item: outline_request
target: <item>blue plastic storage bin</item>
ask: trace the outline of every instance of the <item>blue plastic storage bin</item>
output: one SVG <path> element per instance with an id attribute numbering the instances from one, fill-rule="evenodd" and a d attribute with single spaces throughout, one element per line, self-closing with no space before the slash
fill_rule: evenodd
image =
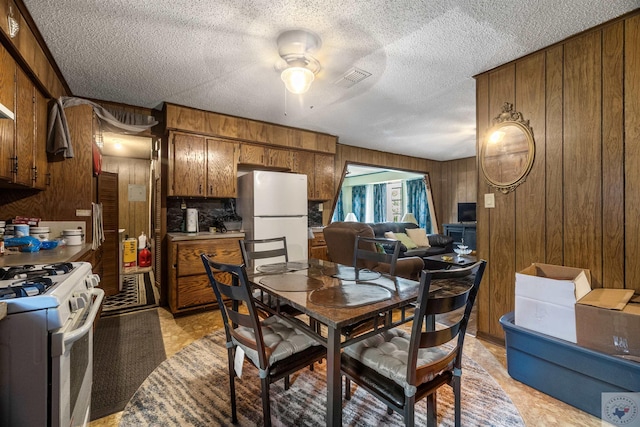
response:
<path id="1" fill-rule="evenodd" d="M 630 361 L 581 347 L 573 343 L 543 334 L 515 325 L 513 311 L 500 317 L 500 322 L 505 332 L 505 338 L 508 372 L 511 377 L 551 396 L 597 417 L 601 418 L 601 392 L 640 392 L 640 363 Z"/>

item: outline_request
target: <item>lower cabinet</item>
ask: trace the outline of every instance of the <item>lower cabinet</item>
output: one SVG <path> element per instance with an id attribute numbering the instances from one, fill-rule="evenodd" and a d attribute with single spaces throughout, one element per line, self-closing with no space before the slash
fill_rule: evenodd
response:
<path id="1" fill-rule="evenodd" d="M 308 247 L 309 258 L 312 258 L 324 260 L 329 260 L 328 255 L 326 242 L 324 238 L 323 232 L 314 232 L 314 238 L 309 240 L 309 249 Z"/>
<path id="2" fill-rule="evenodd" d="M 211 254 L 216 261 L 226 263 L 239 264 L 243 261 L 238 242 L 241 238 L 233 237 L 202 240 L 170 240 L 169 245 L 168 262 L 169 260 L 168 291 L 169 305 L 171 312 L 175 314 L 203 308 L 217 307 L 217 302 L 200 256 L 202 253 Z"/>

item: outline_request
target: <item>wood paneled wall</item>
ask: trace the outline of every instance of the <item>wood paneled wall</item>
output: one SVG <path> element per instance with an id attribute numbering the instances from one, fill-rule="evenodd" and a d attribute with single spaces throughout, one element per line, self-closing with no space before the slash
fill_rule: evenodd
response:
<path id="1" fill-rule="evenodd" d="M 476 156 L 467 158 L 443 162 L 440 164 L 440 191 L 437 198 L 441 201 L 441 207 L 440 211 L 443 215 L 438 217 L 440 224 L 453 223 L 457 222 L 457 207 L 459 202 L 476 202 L 477 196 L 477 180 L 478 178 Z"/>
<path id="2" fill-rule="evenodd" d="M 76 217 L 76 209 L 92 211 L 92 203 L 95 199 L 95 181 L 92 177 L 93 166 L 92 159 L 92 108 L 88 104 L 65 109 L 66 116 L 70 130 L 74 153 L 74 158 L 49 163 L 49 171 L 51 178 L 50 185 L 43 191 L 4 189 L 0 190 L 0 216 L 3 220 L 17 216 L 29 216 L 38 217 L 48 221 L 85 221 L 87 225 L 87 243 L 92 240 L 92 226 L 91 217 Z"/>
<path id="3" fill-rule="evenodd" d="M 592 272 L 592 287 L 630 288 L 640 292 L 640 222 L 640 128 L 640 14 L 636 14 L 609 23 L 476 77 L 478 153 L 485 134 L 504 103 L 509 102 L 529 120 L 534 133 L 536 151 L 533 167 L 526 181 L 514 191 L 505 195 L 489 187 L 482 177 L 478 176 L 478 254 L 489 262 L 480 292 L 478 328 L 480 334 L 503 340 L 503 332 L 498 321 L 502 315 L 514 309 L 515 273 L 533 262 L 540 262 L 586 268 Z M 484 193 L 495 193 L 496 205 L 494 209 L 483 208 Z"/>
<path id="4" fill-rule="evenodd" d="M 150 235 L 150 174 L 151 160 L 105 156 L 103 159 L 103 170 L 107 172 L 118 173 L 119 210 L 118 227 L 125 229 L 124 233 L 130 237 L 138 237 L 143 230 L 148 238 Z M 128 188 L 129 184 L 145 186 L 146 201 L 129 201 L 128 197 L 129 193 Z"/>

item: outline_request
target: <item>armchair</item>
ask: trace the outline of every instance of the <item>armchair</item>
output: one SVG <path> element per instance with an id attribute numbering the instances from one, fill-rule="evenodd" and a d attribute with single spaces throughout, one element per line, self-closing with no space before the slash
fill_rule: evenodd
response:
<path id="1" fill-rule="evenodd" d="M 373 230 L 368 224 L 357 222 L 334 222 L 325 227 L 323 232 L 327 247 L 329 259 L 333 262 L 345 265 L 353 265 L 354 255 L 354 248 L 356 236 L 371 238 L 375 237 Z M 424 261 L 419 257 L 405 257 L 398 259 L 396 264 L 395 275 L 413 280 L 418 280 L 421 271 L 424 267 Z M 385 263 L 361 260 L 362 264 L 359 266 L 385 273 L 390 273 L 390 265 Z M 371 249 L 375 251 L 375 246 Z"/>

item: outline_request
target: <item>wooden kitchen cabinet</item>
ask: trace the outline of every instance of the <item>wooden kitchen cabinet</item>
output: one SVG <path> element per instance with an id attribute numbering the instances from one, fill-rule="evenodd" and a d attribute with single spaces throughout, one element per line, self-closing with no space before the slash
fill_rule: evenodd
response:
<path id="1" fill-rule="evenodd" d="M 294 157 L 294 166 L 293 171 L 297 173 L 306 174 L 308 178 L 308 196 L 309 200 L 327 200 L 333 198 L 334 172 L 334 156 L 302 151 L 296 151 Z"/>
<path id="2" fill-rule="evenodd" d="M 205 196 L 206 141 L 206 138 L 202 136 L 179 133 L 172 133 L 170 136 L 170 172 L 169 195 L 174 196 Z"/>
<path id="3" fill-rule="evenodd" d="M 170 174 L 169 196 L 221 197 L 236 197 L 237 168 L 238 144 L 233 142 L 218 138 L 209 138 L 197 135 L 178 133 L 172 133 L 170 149 Z"/>
<path id="4" fill-rule="evenodd" d="M 294 155 L 292 150 L 274 148 L 251 144 L 240 144 L 240 150 L 239 163 L 244 165 L 257 166 L 263 166 L 275 170 L 289 171 L 293 169 L 293 159 Z"/>
<path id="5" fill-rule="evenodd" d="M 242 257 L 239 246 L 240 237 L 226 238 L 189 240 L 169 240 L 168 261 L 169 270 L 168 275 L 168 295 L 170 311 L 175 315 L 197 309 L 217 307 L 217 302 L 200 256 L 202 253 L 211 254 L 215 260 L 225 263 L 238 264 L 242 263 Z"/>
<path id="6" fill-rule="evenodd" d="M 313 258 L 318 259 L 325 260 L 329 261 L 327 246 L 324 236 L 322 231 L 313 231 L 314 238 L 309 240 L 309 246 L 308 248 L 309 258 Z"/>
<path id="7" fill-rule="evenodd" d="M 27 74 L 17 67 L 15 62 L 4 48 L 0 47 L 0 102 L 15 114 L 15 119 L 0 119 L 0 179 L 8 183 L 31 188 L 44 189 L 46 185 L 48 167 L 46 149 L 46 138 L 48 109 L 47 100 L 34 85 Z"/>
<path id="8" fill-rule="evenodd" d="M 15 121 L 16 130 L 15 145 L 15 149 L 13 158 L 14 164 L 14 183 L 26 186 L 31 186 L 34 160 L 34 121 L 35 117 L 34 110 L 34 86 L 27 75 L 21 69 L 17 69 L 16 80 L 16 98 Z"/>
<path id="9" fill-rule="evenodd" d="M 16 111 L 14 102 L 15 96 L 15 85 L 16 63 L 6 49 L 0 44 L 0 103 L 12 112 Z M 12 159 L 14 156 L 14 140 L 15 124 L 13 120 L 7 119 L 0 119 L 0 179 L 4 182 L 13 182 L 13 169 L 14 163 Z"/>
<path id="10" fill-rule="evenodd" d="M 237 195 L 237 168 L 239 151 L 237 143 L 218 138 L 207 138 L 207 191 L 206 195 L 209 197 L 222 197 L 235 198 Z"/>

